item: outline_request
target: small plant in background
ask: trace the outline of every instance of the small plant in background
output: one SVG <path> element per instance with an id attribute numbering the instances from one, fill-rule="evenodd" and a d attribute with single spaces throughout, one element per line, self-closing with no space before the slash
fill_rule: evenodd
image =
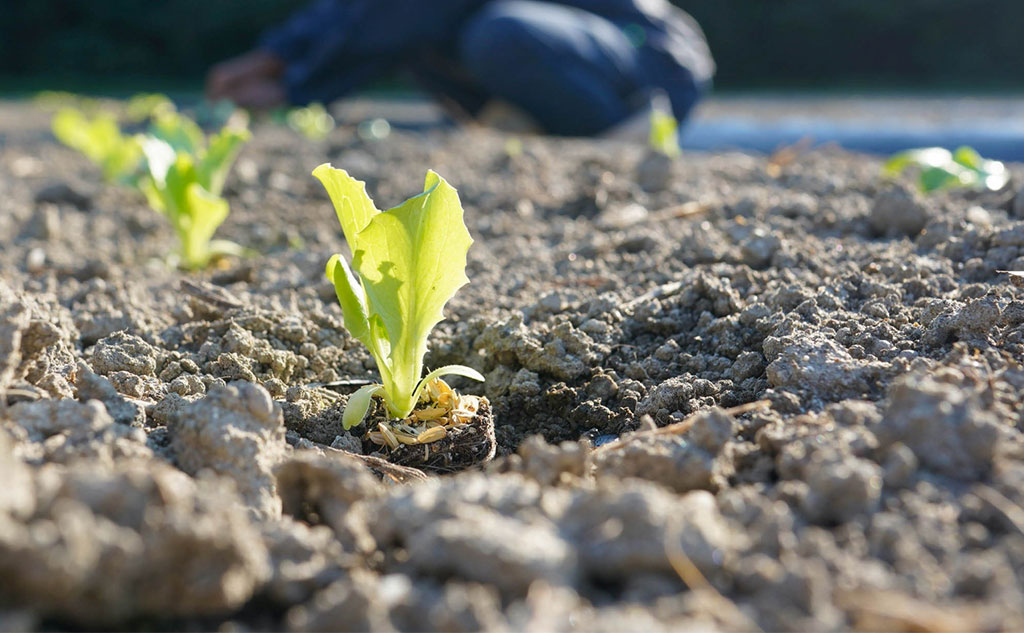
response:
<path id="1" fill-rule="evenodd" d="M 351 396 L 342 419 L 346 430 L 362 422 L 375 396 L 381 397 L 391 418 L 400 420 L 371 433 L 371 440 L 397 447 L 397 443 L 425 443 L 445 437 L 447 427 L 471 421 L 481 401 L 473 396 L 458 396 L 440 377 L 453 374 L 484 381 L 478 371 L 462 365 L 447 365 L 422 376 L 428 336 L 435 325 L 443 319 L 443 308 L 456 291 L 469 281 L 465 273 L 467 252 L 473 241 L 463 221 L 463 210 L 455 189 L 436 173 L 428 170 L 424 192 L 385 212 L 378 211 L 366 191 L 364 183 L 325 163 L 313 171 L 328 192 L 353 257 L 351 268 L 343 257 L 335 254 L 327 263 L 326 274 L 335 287 L 347 331 L 366 346 L 376 362 L 382 382 L 362 387 Z"/>
<path id="2" fill-rule="evenodd" d="M 523 153 L 524 149 L 522 141 L 519 137 L 513 136 L 507 138 L 504 144 L 503 148 L 506 155 L 509 159 L 514 160 L 520 157 Z"/>
<path id="3" fill-rule="evenodd" d="M 647 116 L 648 148 L 643 157 L 636 165 L 635 178 L 640 187 L 648 192 L 664 191 L 671 183 L 673 176 L 673 167 L 681 153 L 678 134 L 679 125 L 672 113 L 671 104 L 667 95 L 662 92 L 655 92 L 651 95 Z M 623 132 L 630 136 L 641 131 L 640 124 L 644 121 L 640 116 L 634 117 L 620 125 Z"/>
<path id="4" fill-rule="evenodd" d="M 102 108 L 101 100 L 96 98 L 86 96 L 64 91 L 41 91 L 34 94 L 32 98 L 33 103 L 43 108 L 57 110 L 63 108 L 73 108 L 88 113 L 96 112 Z"/>
<path id="5" fill-rule="evenodd" d="M 244 123 L 230 122 L 208 139 L 198 124 L 176 110 L 172 101 L 162 94 L 137 94 L 125 104 L 106 110 L 94 108 L 95 114 L 91 117 L 76 108 L 61 108 L 53 118 L 52 129 L 57 139 L 83 154 L 100 167 L 106 180 L 136 186 L 151 206 L 169 219 L 178 238 L 179 246 L 177 260 L 182 267 L 193 269 L 204 268 L 215 255 L 242 255 L 246 250 L 231 242 L 213 239 L 214 233 L 227 216 L 228 204 L 221 196 L 227 174 L 249 135 Z M 118 111 L 135 123 L 150 121 L 147 132 L 130 136 L 122 133 L 117 118 Z M 61 94 L 51 98 L 66 101 L 71 97 Z"/>
<path id="6" fill-rule="evenodd" d="M 160 94 L 138 94 L 126 103 L 103 109 L 96 103 L 91 118 L 78 108 L 64 107 L 57 112 L 52 123 L 53 134 L 63 143 L 81 152 L 100 167 L 106 180 L 133 186 L 143 193 L 150 206 L 169 219 L 179 239 L 178 264 L 192 270 L 205 267 L 214 256 L 222 254 L 244 255 L 245 249 L 231 242 L 211 239 L 228 214 L 230 205 L 221 196 L 225 181 L 242 145 L 250 136 L 243 120 L 230 120 L 219 132 L 208 139 L 196 122 L 178 111 L 170 99 Z M 118 111 L 136 124 L 149 120 L 148 132 L 131 136 L 122 133 L 117 120 Z M 65 102 L 74 96 L 60 94 L 47 99 Z"/>
<path id="7" fill-rule="evenodd" d="M 883 175 L 888 178 L 895 178 L 910 168 L 918 170 L 918 187 L 925 193 L 951 188 L 962 188 L 998 190 L 1005 186 L 1009 179 L 1009 174 L 1002 162 L 982 158 L 974 148 L 963 146 L 953 152 L 941 147 L 913 149 L 898 153 L 887 160 L 882 169 Z"/>
<path id="8" fill-rule="evenodd" d="M 140 171 L 145 169 L 142 163 L 143 155 L 139 136 L 123 133 L 118 121 L 119 115 L 135 125 L 150 120 L 150 133 L 174 141 L 173 134 L 180 134 L 187 119 L 178 113 L 172 101 L 162 94 L 137 94 L 125 103 L 114 102 L 102 105 L 99 100 L 62 93 L 37 95 L 37 101 L 44 104 L 55 103 L 67 104 L 56 112 L 51 125 L 55 137 L 62 143 L 82 153 L 101 169 L 106 181 L 135 186 Z M 192 140 L 202 139 L 202 131 L 193 123 L 188 131 Z"/>
<path id="9" fill-rule="evenodd" d="M 62 143 L 80 152 L 101 169 L 105 181 L 130 184 L 133 180 L 142 157 L 141 147 L 136 139 L 130 136 L 123 135 L 114 115 L 110 113 L 101 111 L 90 117 L 78 109 L 67 107 L 59 110 L 53 118 L 52 129 L 55 137 Z"/>
<path id="10" fill-rule="evenodd" d="M 335 120 L 321 103 L 313 103 L 308 106 L 290 109 L 285 115 L 285 122 L 292 129 L 312 141 L 322 141 L 335 129 Z"/>
<path id="11" fill-rule="evenodd" d="M 159 139 L 167 143 L 177 152 L 184 152 L 196 156 L 205 155 L 211 151 L 215 156 L 220 152 L 237 152 L 241 142 L 248 139 L 248 116 L 245 111 L 235 110 L 222 122 L 220 134 L 211 137 L 208 146 L 206 134 L 195 120 L 173 109 L 169 110 L 164 109 L 156 112 L 152 117 L 148 131 L 148 135 Z M 223 186 L 223 179 L 217 186 Z M 245 136 L 240 141 L 239 136 Z M 219 188 L 215 193 L 219 195 Z"/>
<path id="12" fill-rule="evenodd" d="M 155 120 L 152 133 L 139 138 L 145 158 L 147 173 L 139 179 L 139 187 L 152 208 L 166 216 L 171 223 L 179 239 L 179 265 L 193 270 L 205 267 L 215 255 L 237 255 L 245 254 L 242 247 L 230 241 L 211 239 L 229 213 L 229 203 L 221 197 L 225 181 L 242 145 L 251 136 L 245 127 L 227 126 L 208 140 L 194 122 L 176 113 L 166 113 Z"/>
<path id="13" fill-rule="evenodd" d="M 653 107 L 650 114 L 650 123 L 649 144 L 651 149 L 670 158 L 676 158 L 682 154 L 678 136 L 679 127 L 678 122 L 670 112 L 659 107 Z"/>
<path id="14" fill-rule="evenodd" d="M 147 132 L 148 136 L 156 138 L 166 143 L 176 151 L 192 154 L 196 154 L 203 150 L 206 143 L 206 137 L 201 127 L 192 119 L 174 110 L 158 112 L 153 118 Z"/>
<path id="15" fill-rule="evenodd" d="M 176 107 L 168 96 L 157 93 L 140 93 L 131 97 L 124 106 L 124 114 L 129 121 L 137 123 L 152 119 L 162 114 L 176 111 Z"/>

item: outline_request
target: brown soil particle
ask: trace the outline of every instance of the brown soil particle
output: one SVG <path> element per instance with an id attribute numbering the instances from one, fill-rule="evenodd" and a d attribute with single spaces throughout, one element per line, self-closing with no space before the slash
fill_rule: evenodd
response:
<path id="1" fill-rule="evenodd" d="M 393 132 L 385 141 L 363 140 L 344 126 L 319 145 L 269 123 L 258 124 L 226 189 L 233 212 L 218 234 L 262 254 L 195 275 L 167 268 L 162 259 L 174 238 L 170 227 L 132 191 L 102 184 L 94 167 L 47 136 L 48 116 L 28 104 L 2 102 L 0 111 L 0 406 L 0 629 L 453 630 L 1024 630 L 1024 290 L 997 270 L 1024 270 L 1024 222 L 1011 200 L 1024 172 L 1010 164 L 1013 182 L 1005 192 L 947 191 L 923 198 L 908 181 L 880 180 L 880 160 L 827 148 L 808 150 L 782 163 L 743 153 L 687 154 L 674 161 L 649 158 L 644 147 L 597 141 L 522 138 L 522 152 L 509 156 L 504 136 L 476 131 Z M 450 428 L 441 442 L 388 449 L 367 439 L 368 424 L 344 431 L 340 416 L 351 392 L 378 379 L 373 358 L 346 330 L 323 264 L 344 246 L 334 213 L 309 171 L 327 160 L 367 181 L 373 198 L 390 207 L 417 187 L 427 166 L 458 186 L 472 236 L 467 285 L 453 300 L 429 344 L 426 365 L 467 364 L 487 376 L 485 384 L 452 379 L 459 393 L 487 398 L 480 422 Z"/>

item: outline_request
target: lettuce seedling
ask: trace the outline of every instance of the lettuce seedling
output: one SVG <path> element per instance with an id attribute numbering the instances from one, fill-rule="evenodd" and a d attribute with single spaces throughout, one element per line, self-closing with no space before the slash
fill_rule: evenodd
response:
<path id="1" fill-rule="evenodd" d="M 1002 162 L 984 159 L 972 147 L 963 146 L 952 152 L 942 147 L 934 147 L 908 150 L 892 156 L 883 166 L 883 176 L 890 178 L 896 177 L 911 167 L 918 168 L 918 187 L 926 193 L 942 189 L 960 187 L 978 189 L 1000 190 L 1008 182 L 1009 174 Z"/>
<path id="2" fill-rule="evenodd" d="M 56 110 L 63 108 L 70 108 L 77 109 L 85 113 L 93 113 L 101 109 L 103 105 L 99 99 L 66 91 L 54 91 L 46 90 L 35 93 L 32 98 L 33 103 L 41 107 Z"/>
<path id="3" fill-rule="evenodd" d="M 141 147 L 135 138 L 123 135 L 113 114 L 101 112 L 90 118 L 81 111 L 73 108 L 63 108 L 55 114 L 52 123 L 52 130 L 56 138 L 65 145 L 80 152 L 101 169 L 105 180 L 112 182 L 130 183 L 133 179 L 142 157 Z"/>
<path id="4" fill-rule="evenodd" d="M 139 93 L 132 96 L 124 106 L 124 114 L 128 121 L 139 123 L 149 119 L 154 119 L 163 114 L 176 111 L 174 103 L 165 95 L 157 93 Z"/>
<path id="5" fill-rule="evenodd" d="M 428 336 L 435 325 L 443 319 L 443 308 L 456 291 L 469 281 L 465 273 L 467 252 L 473 241 L 463 221 L 463 210 L 455 189 L 433 171 L 427 171 L 424 192 L 385 212 L 378 211 L 366 191 L 364 183 L 325 163 L 313 171 L 330 196 L 346 240 L 353 254 L 351 268 L 342 255 L 335 255 L 327 262 L 326 275 L 335 287 L 347 331 L 368 348 L 380 372 L 382 383 L 364 386 L 351 396 L 342 419 L 346 430 L 362 421 L 375 395 L 381 395 L 391 416 L 404 419 L 412 412 L 424 389 L 442 375 L 459 375 L 481 381 L 485 378 L 473 368 L 459 365 L 444 366 L 422 377 Z"/>
<path id="6" fill-rule="evenodd" d="M 141 141 L 148 173 L 140 179 L 139 186 L 151 207 L 166 216 L 171 223 L 179 239 L 180 247 L 180 265 L 193 270 L 205 267 L 213 256 L 220 254 L 242 254 L 245 250 L 230 241 L 211 239 L 229 213 L 229 205 L 221 196 L 226 177 L 242 145 L 251 136 L 245 128 L 225 127 L 206 144 L 201 132 L 195 137 L 190 126 L 182 125 L 169 137 L 171 141 L 156 135 L 143 136 Z M 172 141 L 179 141 L 179 147 L 191 147 L 192 151 L 176 148 Z"/>
<path id="7" fill-rule="evenodd" d="M 670 158 L 675 158 L 681 155 L 681 150 L 678 137 L 678 122 L 672 114 L 659 108 L 652 108 L 650 115 L 650 122 L 649 145 L 653 150 Z"/>
<path id="8" fill-rule="evenodd" d="M 200 126 L 191 118 L 174 110 L 166 110 L 155 113 L 148 130 L 148 134 L 165 142 L 176 151 L 196 155 L 204 151 L 206 144 L 206 138 Z"/>
<path id="9" fill-rule="evenodd" d="M 290 109 L 285 115 L 285 121 L 290 128 L 312 141 L 320 141 L 325 139 L 335 127 L 335 120 L 321 103 L 313 103 L 308 106 Z"/>

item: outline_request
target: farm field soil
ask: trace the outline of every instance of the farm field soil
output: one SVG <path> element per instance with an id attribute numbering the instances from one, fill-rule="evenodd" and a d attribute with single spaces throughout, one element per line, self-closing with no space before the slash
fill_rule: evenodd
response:
<path id="1" fill-rule="evenodd" d="M 100 184 L 96 168 L 48 136 L 46 115 L 20 103 L 0 107 L 0 629 L 94 628 L 308 630 L 992 630 L 1024 628 L 1024 369 L 1024 292 L 998 270 L 1024 269 L 1024 202 L 1012 193 L 1024 180 L 1020 165 L 1007 191 L 918 196 L 907 182 L 883 182 L 878 159 L 825 149 L 799 154 L 790 162 L 737 153 L 685 155 L 672 165 L 647 156 L 640 145 L 507 137 L 480 131 L 440 131 L 368 141 L 343 128 L 319 144 L 277 127 L 257 126 L 226 186 L 233 213 L 218 234 L 262 253 L 198 275 L 169 269 L 161 258 L 175 246 L 169 226 L 130 191 Z M 488 397 L 494 417 L 497 456 L 486 464 L 456 472 L 395 469 L 381 455 L 359 458 L 365 443 L 340 427 L 341 409 L 354 384 L 375 378 L 372 358 L 345 330 L 324 263 L 344 246 L 336 218 L 312 168 L 327 160 L 366 181 L 373 200 L 391 207 L 420 189 L 428 166 L 458 187 L 474 239 L 467 272 L 472 282 L 455 296 L 431 342 L 427 365 L 467 364 L 486 374 L 486 384 L 452 381 L 460 390 Z"/>

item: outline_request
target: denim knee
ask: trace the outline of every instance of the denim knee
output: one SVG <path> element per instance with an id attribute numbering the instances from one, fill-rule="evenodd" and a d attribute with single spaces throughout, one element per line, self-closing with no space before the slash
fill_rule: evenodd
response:
<path id="1" fill-rule="evenodd" d="M 459 56 L 463 65 L 479 78 L 497 77 L 515 69 L 536 39 L 527 24 L 520 16 L 528 13 L 538 3 L 527 0 L 503 0 L 489 4 L 467 21 L 460 34 L 458 45 Z"/>

